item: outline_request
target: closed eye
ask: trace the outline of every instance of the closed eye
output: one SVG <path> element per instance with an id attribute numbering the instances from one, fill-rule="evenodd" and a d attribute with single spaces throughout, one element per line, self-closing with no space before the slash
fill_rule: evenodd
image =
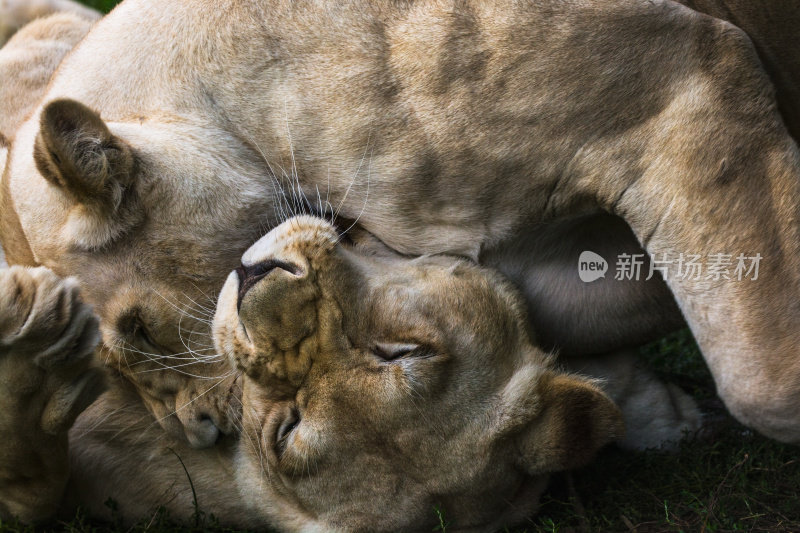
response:
<path id="1" fill-rule="evenodd" d="M 139 338 L 152 347 L 156 348 L 158 346 L 152 338 L 149 333 L 147 329 L 143 324 L 139 323 L 139 326 L 136 331 L 136 334 Z"/>
<path id="2" fill-rule="evenodd" d="M 118 328 L 127 338 L 131 344 L 136 344 L 137 341 L 144 343 L 148 348 L 157 350 L 161 348 L 154 340 L 148 331 L 137 311 L 135 311 L 125 315 L 118 323 Z"/>
<path id="3" fill-rule="evenodd" d="M 285 420 L 278 426 L 276 437 L 276 449 L 278 456 L 282 456 L 288 445 L 290 436 L 300 423 L 301 419 L 299 413 L 296 409 L 292 409 Z"/>
<path id="4" fill-rule="evenodd" d="M 406 357 L 423 356 L 428 356 L 433 354 L 422 345 L 411 343 L 376 343 L 371 350 L 373 354 L 385 361 L 392 361 Z"/>

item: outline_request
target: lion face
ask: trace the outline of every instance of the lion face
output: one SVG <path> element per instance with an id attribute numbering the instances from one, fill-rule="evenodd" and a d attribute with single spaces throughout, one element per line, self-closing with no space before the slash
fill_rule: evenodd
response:
<path id="1" fill-rule="evenodd" d="M 229 276 L 220 297 L 213 328 L 217 346 L 244 374 L 239 482 L 251 504 L 279 523 L 351 530 L 430 530 L 436 518 L 432 507 L 440 505 L 465 529 L 484 529 L 531 515 L 549 472 L 582 464 L 599 447 L 622 432 L 617 408 L 591 384 L 554 371 L 549 357 L 530 345 L 518 296 L 495 274 L 456 258 L 426 257 L 410 260 L 367 244 L 344 245 L 333 226 L 320 219 L 300 216 L 281 224 L 247 251 L 238 270 Z"/>
<path id="2" fill-rule="evenodd" d="M 84 294 L 101 318 L 104 340 L 102 355 L 106 363 L 131 379 L 162 426 L 199 448 L 213 443 L 219 433 L 231 430 L 226 411 L 216 408 L 220 397 L 225 398 L 234 385 L 228 362 L 215 354 L 209 328 L 217 294 L 228 272 L 238 264 L 242 253 L 264 232 L 260 229 L 275 222 L 271 219 L 274 190 L 269 180 L 255 181 L 264 174 L 256 153 L 250 161 L 230 134 L 210 128 L 206 122 L 186 117 L 141 117 L 106 124 L 98 115 L 75 101 L 59 100 L 45 106 L 38 124 L 29 121 L 16 136 L 4 181 L 9 190 L 31 257 L 26 258 L 16 245 L 21 238 L 10 231 L 2 231 L 9 262 L 47 265 L 60 275 L 78 277 Z"/>

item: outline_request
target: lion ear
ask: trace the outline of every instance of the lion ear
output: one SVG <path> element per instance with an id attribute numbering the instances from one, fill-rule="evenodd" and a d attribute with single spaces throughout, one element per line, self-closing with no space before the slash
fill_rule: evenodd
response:
<path id="1" fill-rule="evenodd" d="M 513 402 L 516 406 L 517 416 L 516 435 L 520 466 L 531 475 L 535 475 L 580 467 L 588 463 L 600 448 L 624 436 L 624 427 L 619 409 L 601 390 L 586 380 L 574 376 L 551 373 L 539 375 L 533 388 L 528 388 L 526 397 L 521 397 L 525 390 L 512 380 L 506 390 L 506 402 Z"/>
<path id="2" fill-rule="evenodd" d="M 81 103 L 72 100 L 63 99 L 51 102 L 42 111 L 39 130 L 34 147 L 34 160 L 39 171 L 45 179 L 64 193 L 73 203 L 68 220 L 63 230 L 65 238 L 86 249 L 98 249 L 122 235 L 141 221 L 144 215 L 133 187 L 134 173 L 134 157 L 131 149 L 123 140 L 113 135 L 98 114 Z"/>
<path id="3" fill-rule="evenodd" d="M 34 157 L 37 168 L 45 179 L 62 190 L 76 202 L 98 211 L 113 212 L 122 202 L 125 190 L 131 183 L 133 171 L 133 157 L 130 149 L 124 142 L 113 135 L 98 114 L 81 103 L 66 98 L 49 103 L 41 113 L 40 130 L 35 142 Z"/>

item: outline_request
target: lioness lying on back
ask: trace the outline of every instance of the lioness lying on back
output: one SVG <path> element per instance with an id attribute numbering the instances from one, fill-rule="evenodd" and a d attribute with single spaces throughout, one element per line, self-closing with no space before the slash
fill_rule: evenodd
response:
<path id="1" fill-rule="evenodd" d="M 432 507 L 440 504 L 451 514 L 453 530 L 488 531 L 531 515 L 550 472 L 585 464 L 597 448 L 623 434 L 618 408 L 595 386 L 580 378 L 557 372 L 551 358 L 529 342 L 521 299 L 497 274 L 460 259 L 443 256 L 409 260 L 362 238 L 357 245 L 343 243 L 331 224 L 313 217 L 287 220 L 257 243 L 244 255 L 242 268 L 231 274 L 221 295 L 214 325 L 216 344 L 241 373 L 240 386 L 226 391 L 240 412 L 240 436 L 209 450 L 195 450 L 169 438 L 147 415 L 123 380 L 112 379 L 112 389 L 80 416 L 69 435 L 71 475 L 67 503 L 82 503 L 93 513 L 104 515 L 109 496 L 118 503 L 119 512 L 130 521 L 164 504 L 173 517 L 188 519 L 194 511 L 184 463 L 202 509 L 231 524 L 308 531 L 429 531 L 437 521 Z M 86 403 L 92 392 L 72 385 L 82 382 L 87 361 L 71 356 L 69 343 L 57 344 L 40 355 L 22 351 L 15 336 L 2 339 L 18 375 L 65 381 L 59 402 L 33 390 L 20 412 L 29 413 L 24 421 L 0 419 L 0 431 L 11 437 L 16 460 L 5 465 L 7 478 L 56 479 L 68 460 L 43 449 L 39 435 L 67 436 L 65 425 L 43 427 L 41 420 L 63 419 Z M 41 494 L 0 485 L 0 501 L 16 503 L 12 511 L 28 519 L 43 518 L 31 511 L 57 507 L 58 501 L 42 502 Z M 16 268 L 2 274 L 5 295 L 30 295 L 29 286 L 53 295 L 59 291 L 40 283 L 49 276 Z M 59 310 L 58 300 L 19 299 L 4 299 L 0 316 L 19 316 L 20 306 L 33 308 L 33 325 Z M 4 383 L 0 403 L 21 396 Z M 46 471 L 33 459 L 49 452 Z M 68 360 L 72 373 L 54 374 Z"/>

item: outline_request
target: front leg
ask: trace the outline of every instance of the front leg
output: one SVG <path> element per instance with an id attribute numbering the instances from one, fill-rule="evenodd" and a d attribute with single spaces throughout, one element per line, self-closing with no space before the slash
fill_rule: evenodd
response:
<path id="1" fill-rule="evenodd" d="M 97 398 L 104 386 L 103 371 L 93 364 L 93 353 L 100 339 L 97 320 L 89 307 L 81 301 L 76 281 L 63 280 L 45 268 L 28 269 L 13 267 L 0 271 L 0 434 L 4 435 L 0 448 L 0 519 L 16 517 L 25 522 L 39 522 L 52 516 L 60 505 L 69 474 L 68 443 L 67 433 L 77 416 Z"/>
<path id="2" fill-rule="evenodd" d="M 641 163 L 643 172 L 635 181 L 597 190 L 607 209 L 627 220 L 643 247 L 661 263 L 666 271 L 666 280 L 697 341 L 713 375 L 721 398 L 737 420 L 777 440 L 800 444 L 800 356 L 800 274 L 800 152 L 777 112 L 772 88 L 760 65 L 751 44 L 738 29 L 715 21 L 716 41 L 698 70 L 674 87 L 674 97 L 662 113 L 635 134 L 646 142 Z"/>

